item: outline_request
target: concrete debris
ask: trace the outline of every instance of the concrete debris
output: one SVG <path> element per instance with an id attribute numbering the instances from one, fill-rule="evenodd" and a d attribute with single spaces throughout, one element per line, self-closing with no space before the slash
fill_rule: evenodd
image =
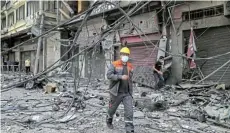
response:
<path id="1" fill-rule="evenodd" d="M 230 107 L 229 105 L 225 106 L 211 106 L 207 105 L 209 106 L 204 107 L 204 111 L 205 110 L 209 117 L 219 120 L 223 120 L 230 119 Z"/>
<path id="2" fill-rule="evenodd" d="M 186 83 L 184 84 L 180 84 L 175 86 L 175 88 L 180 89 L 184 89 L 197 88 L 208 88 L 217 84 L 213 83 L 214 84 L 194 84 Z"/>
<path id="3" fill-rule="evenodd" d="M 143 119 L 144 117 L 144 113 L 140 111 L 136 111 L 135 113 L 134 111 L 134 118 Z"/>
<path id="4" fill-rule="evenodd" d="M 81 79 L 75 95 L 74 93 L 73 88 L 73 80 L 68 73 L 62 73 L 66 76 L 62 76 L 60 73 L 52 77 L 35 80 L 31 86 L 32 82 L 27 82 L 31 89 L 19 88 L 6 92 L 2 95 L 1 114 L 2 125 L 3 132 L 7 132 L 7 127 L 9 127 L 12 132 L 22 128 L 27 132 L 50 132 L 46 126 L 50 126 L 55 132 L 64 132 L 72 130 L 82 132 L 102 132 L 107 133 L 112 131 L 107 129 L 105 122 L 108 104 L 109 102 L 108 85 L 100 79 L 92 80 L 89 84 L 87 79 Z M 134 124 L 137 132 L 166 132 L 170 133 L 181 132 L 203 132 L 212 133 L 216 132 L 220 133 L 229 131 L 228 126 L 230 123 L 230 92 L 226 89 L 217 89 L 215 85 L 195 85 L 191 83 L 187 83 L 178 88 L 175 86 L 169 86 L 159 89 L 153 89 L 141 86 L 135 86 L 133 98 L 135 103 L 134 106 Z M 122 123 L 124 122 L 124 107 L 121 103 L 114 117 L 114 125 L 119 132 L 124 132 Z M 47 93 L 57 92 L 49 95 L 44 94 L 43 91 L 35 90 L 33 89 L 38 87 L 38 83 L 44 85 L 44 88 Z M 17 121 L 17 123 L 9 123 L 9 121 Z M 209 128 L 204 128 L 205 126 L 209 126 Z M 12 76 L 11 78 L 17 79 Z M 94 87 L 99 85 L 100 87 Z"/>
<path id="5" fill-rule="evenodd" d="M 63 103 L 63 101 L 58 97 L 56 98 L 54 98 L 54 103 L 57 105 L 59 105 Z"/>
<path id="6" fill-rule="evenodd" d="M 59 111 L 60 109 L 61 108 L 57 105 L 55 103 L 52 107 L 52 110 L 55 111 Z"/>
<path id="7" fill-rule="evenodd" d="M 225 84 L 220 84 L 216 86 L 216 89 L 221 89 L 225 90 L 226 86 L 225 88 Z"/>
<path id="8" fill-rule="evenodd" d="M 45 93 L 53 93 L 57 91 L 57 84 L 55 83 L 49 83 L 45 86 L 44 87 Z"/>
<path id="9" fill-rule="evenodd" d="M 58 122 L 65 123 L 72 120 L 77 118 L 78 115 L 74 114 L 70 114 L 56 121 Z"/>
<path id="10" fill-rule="evenodd" d="M 28 107 L 30 106 L 26 105 L 22 105 L 20 104 L 16 107 L 20 110 L 28 110 Z"/>
<path id="11" fill-rule="evenodd" d="M 28 89 L 33 89 L 35 84 L 36 83 L 32 80 L 31 79 L 28 83 L 27 81 L 25 88 Z"/>

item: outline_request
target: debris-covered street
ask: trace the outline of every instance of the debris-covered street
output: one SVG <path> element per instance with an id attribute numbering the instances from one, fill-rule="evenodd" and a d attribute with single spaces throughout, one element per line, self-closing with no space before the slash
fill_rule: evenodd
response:
<path id="1" fill-rule="evenodd" d="M 87 84 L 87 80 L 81 79 L 73 105 L 73 93 L 74 81 L 68 73 L 62 73 L 43 80 L 43 84 L 46 84 L 50 87 L 40 88 L 35 85 L 29 89 L 25 89 L 25 87 L 18 87 L 3 93 L 1 97 L 1 121 L 2 133 L 14 133 L 18 132 L 29 133 L 33 132 L 40 133 L 47 132 L 51 133 L 55 132 L 92 133 L 106 133 L 110 132 L 119 133 L 124 132 L 123 108 L 122 104 L 117 111 L 114 121 L 115 130 L 111 130 L 106 127 L 105 118 L 108 105 L 108 99 L 109 97 L 107 88 L 108 83 L 98 79 Z M 226 133 L 230 132 L 230 108 L 229 104 L 230 100 L 230 95 L 229 90 L 224 90 L 225 88 L 218 87 L 214 84 L 204 85 L 198 85 L 195 87 L 190 88 L 192 84 L 183 84 L 176 86 L 167 86 L 159 90 L 155 90 L 145 87 L 136 86 L 134 96 L 135 105 L 134 110 L 134 119 L 135 131 L 139 133 L 166 132 L 170 133 L 181 132 L 210 133 Z M 5 80 L 2 83 L 3 86 L 19 78 L 9 74 L 2 74 L 1 78 Z M 49 89 L 53 87 L 53 92 L 45 92 L 45 89 Z"/>
<path id="2" fill-rule="evenodd" d="M 90 1 L 78 0 L 1 0 L 1 50 L 0 54 L 1 126 L 1 133 L 230 133 L 230 24 L 230 1 L 222 1 L 214 0 L 202 1 L 152 0 L 148 1 L 130 0 L 96 0 Z"/>

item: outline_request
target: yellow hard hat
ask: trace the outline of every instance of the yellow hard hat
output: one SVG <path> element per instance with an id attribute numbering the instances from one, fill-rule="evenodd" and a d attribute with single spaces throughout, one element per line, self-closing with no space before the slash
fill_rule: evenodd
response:
<path id="1" fill-rule="evenodd" d="M 130 54 L 130 52 L 129 48 L 125 47 L 123 47 L 120 51 L 120 53 Z"/>

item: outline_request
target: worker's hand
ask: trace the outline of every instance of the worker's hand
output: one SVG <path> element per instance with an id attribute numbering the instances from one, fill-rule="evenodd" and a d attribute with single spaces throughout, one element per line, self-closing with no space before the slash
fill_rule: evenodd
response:
<path id="1" fill-rule="evenodd" d="M 126 75 L 122 75 L 122 80 L 128 80 L 129 77 Z"/>

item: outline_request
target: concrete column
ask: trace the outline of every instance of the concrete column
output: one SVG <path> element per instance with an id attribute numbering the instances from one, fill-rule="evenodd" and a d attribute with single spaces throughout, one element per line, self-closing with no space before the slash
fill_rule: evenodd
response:
<path id="1" fill-rule="evenodd" d="M 16 52 L 15 50 L 15 61 L 19 61 L 20 59 L 20 54 L 18 49 Z"/>
<path id="2" fill-rule="evenodd" d="M 177 82 L 181 81 L 182 77 L 183 65 L 183 59 L 182 57 L 174 56 L 173 55 L 172 70 L 172 74 L 171 83 L 175 84 Z M 171 27 L 172 34 L 171 35 L 172 42 L 170 43 L 171 45 L 171 52 L 174 54 L 183 54 L 182 46 L 183 42 L 182 37 L 183 39 L 183 34 L 182 34 L 183 32 L 181 30 L 176 34 L 174 31 L 173 27 Z"/>
<path id="3" fill-rule="evenodd" d="M 16 17 L 16 9 L 14 9 L 14 23 L 16 23 L 17 22 Z"/>
<path id="4" fill-rule="evenodd" d="M 39 15 L 43 14 L 43 3 L 44 1 L 43 0 L 39 0 Z"/>
<path id="5" fill-rule="evenodd" d="M 46 56 L 47 57 L 46 62 L 46 66 L 48 67 L 58 60 L 60 59 L 60 41 L 58 41 L 61 37 L 60 32 L 54 31 L 56 32 L 51 32 L 49 37 L 48 35 L 46 38 L 46 44 L 47 48 L 46 46 L 47 51 Z M 56 39 L 58 40 L 55 40 Z"/>
<path id="6" fill-rule="evenodd" d="M 8 28 L 8 15 L 6 11 L 5 10 L 6 22 L 6 28 Z"/>
<path id="7" fill-rule="evenodd" d="M 35 76 L 38 72 L 39 70 L 38 66 L 39 68 L 40 56 L 41 48 L 43 37 L 40 37 L 38 40 L 37 50 L 36 55 L 35 66 L 34 70 L 34 74 Z M 41 15 L 40 32 L 39 30 L 40 34 L 41 35 L 43 31 L 44 18 L 44 15 Z"/>
<path id="8" fill-rule="evenodd" d="M 59 4 L 60 6 L 59 0 L 56 0 L 57 6 L 56 12 L 57 16 L 56 15 L 57 19 L 56 17 L 57 21 L 57 25 L 58 25 L 60 20 L 59 9 Z"/>
<path id="9" fill-rule="evenodd" d="M 24 8 L 25 12 L 25 19 L 27 16 L 27 7 L 28 9 L 27 5 L 27 1 L 25 1 L 25 10 Z"/>

